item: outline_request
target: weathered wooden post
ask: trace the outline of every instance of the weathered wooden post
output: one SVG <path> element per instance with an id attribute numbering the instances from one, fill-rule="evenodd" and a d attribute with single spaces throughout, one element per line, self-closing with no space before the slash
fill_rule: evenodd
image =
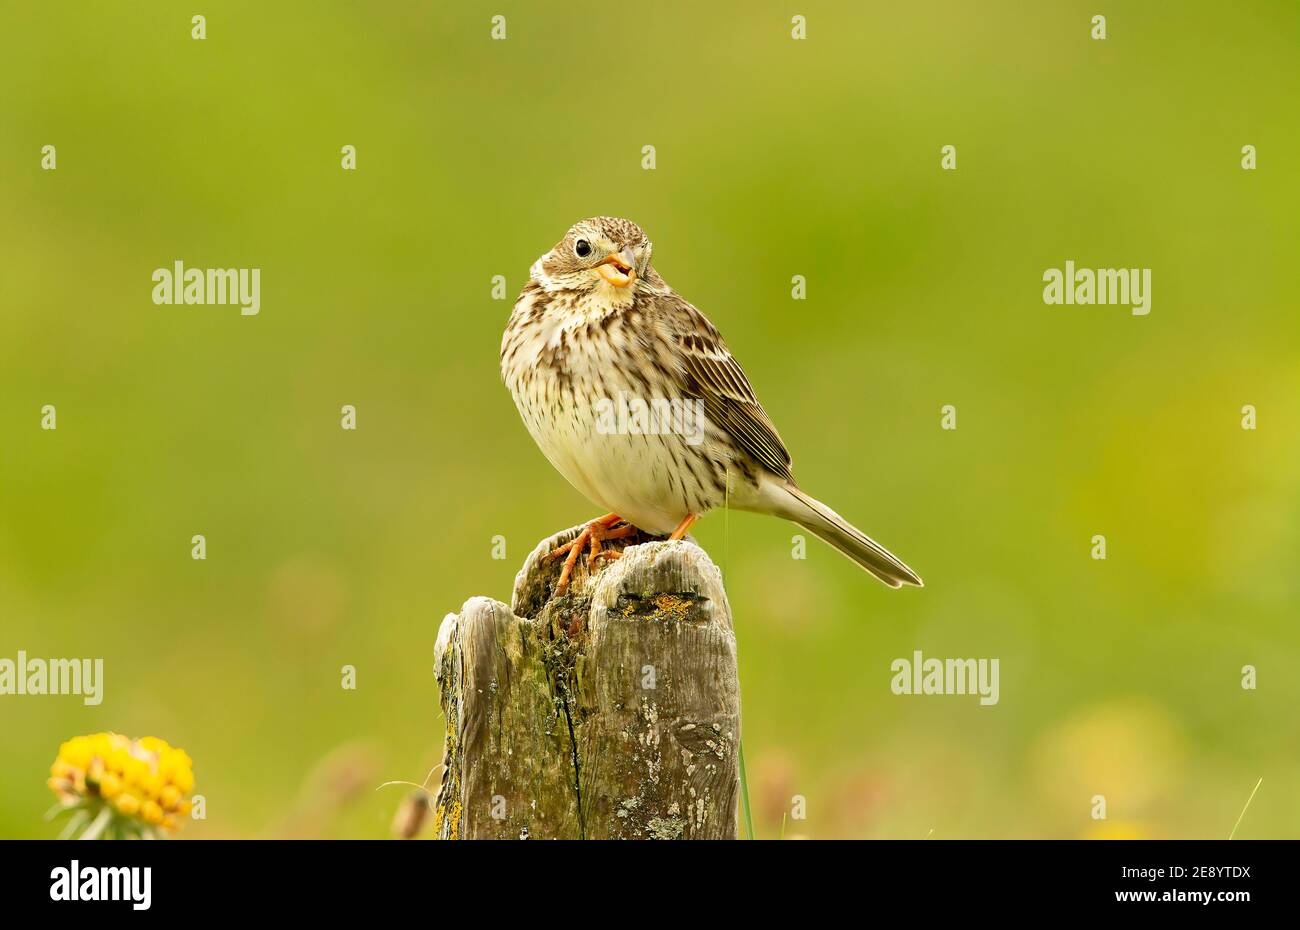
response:
<path id="1" fill-rule="evenodd" d="M 435 833 L 441 838 L 735 838 L 737 832 L 739 697 L 734 630 L 720 573 L 702 549 L 689 540 L 677 542 L 630 540 L 620 560 L 598 561 L 588 571 L 580 558 L 567 595 L 547 602 L 561 567 L 544 555 L 578 535 L 577 526 L 537 545 L 517 576 L 511 607 L 485 597 L 473 597 L 441 623 L 434 652 L 446 725 L 443 780 L 435 802 Z"/>

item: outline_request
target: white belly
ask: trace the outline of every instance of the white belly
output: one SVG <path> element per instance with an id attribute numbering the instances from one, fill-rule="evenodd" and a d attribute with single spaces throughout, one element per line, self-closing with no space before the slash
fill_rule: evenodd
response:
<path id="1" fill-rule="evenodd" d="M 638 373 L 646 369 L 649 346 L 620 321 L 601 326 L 598 315 L 585 317 L 578 311 L 531 320 L 529 325 L 507 331 L 503 375 L 529 432 L 550 462 L 574 487 L 599 506 L 652 534 L 668 534 L 690 513 L 700 514 L 723 504 L 728 446 L 719 431 L 708 426 L 697 399 L 681 396 L 675 384 L 659 384 L 652 390 Z M 515 315 L 527 317 L 529 305 L 522 299 Z"/>
<path id="2" fill-rule="evenodd" d="M 516 396 L 516 402 L 531 435 L 550 462 L 578 490 L 595 503 L 654 535 L 670 533 L 688 513 L 706 510 L 712 504 L 695 488 L 696 482 L 682 476 L 684 456 L 700 454 L 683 434 L 642 430 L 634 417 L 620 417 L 616 394 L 611 398 L 594 397 L 585 402 L 566 394 L 555 407 L 538 397 Z"/>

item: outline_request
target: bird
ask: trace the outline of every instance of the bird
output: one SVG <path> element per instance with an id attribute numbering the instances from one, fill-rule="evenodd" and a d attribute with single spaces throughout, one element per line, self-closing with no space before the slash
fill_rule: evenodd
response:
<path id="1" fill-rule="evenodd" d="M 589 549 L 589 560 L 618 558 L 620 552 L 603 546 L 604 541 L 645 535 L 681 539 L 702 514 L 723 506 L 785 518 L 815 534 L 889 587 L 923 586 L 922 579 L 901 560 L 796 484 L 790 455 L 737 360 L 706 315 L 670 288 L 652 264 L 652 243 L 637 223 L 609 215 L 581 220 L 533 264 L 504 330 L 500 352 L 501 373 L 526 427 L 545 457 L 579 492 L 609 513 L 588 522 L 572 541 L 549 552 L 551 559 L 566 557 L 554 594 L 565 594 L 579 554 Z"/>

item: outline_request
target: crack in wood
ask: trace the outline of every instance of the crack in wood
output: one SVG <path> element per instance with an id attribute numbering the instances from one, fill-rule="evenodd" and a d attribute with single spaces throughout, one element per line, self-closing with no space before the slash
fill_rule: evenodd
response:
<path id="1" fill-rule="evenodd" d="M 568 596 L 545 600 L 556 570 L 544 555 L 580 531 L 577 526 L 540 543 L 517 576 L 512 608 L 486 598 L 472 598 L 439 629 L 436 665 L 446 726 L 443 781 L 434 807 L 439 837 L 735 838 L 737 828 L 739 705 L 734 632 L 718 569 L 692 541 L 652 542 L 629 547 L 621 558 L 576 574 Z"/>

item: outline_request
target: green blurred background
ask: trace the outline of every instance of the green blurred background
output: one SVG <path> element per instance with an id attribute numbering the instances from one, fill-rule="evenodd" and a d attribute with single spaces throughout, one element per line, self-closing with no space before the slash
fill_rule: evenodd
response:
<path id="1" fill-rule="evenodd" d="M 8 3 L 0 8 L 0 423 L 0 656 L 103 656 L 106 698 L 95 708 L 74 697 L 0 697 L 0 836 L 53 837 L 45 775 L 62 739 L 103 729 L 162 737 L 190 751 L 209 816 L 182 836 L 383 836 L 403 791 L 380 782 L 423 779 L 442 752 L 431 652 L 439 619 L 475 593 L 504 597 L 534 542 L 597 511 L 550 468 L 525 431 L 497 374 L 500 333 L 530 264 L 580 218 L 604 212 L 636 219 L 654 239 L 656 267 L 725 332 L 793 453 L 800 483 L 905 557 L 928 581 L 925 590 L 890 592 L 813 539 L 804 562 L 790 558 L 793 527 L 768 517 L 713 514 L 695 533 L 726 571 L 739 639 L 746 752 L 758 834 L 776 836 L 793 794 L 806 797 L 808 817 L 785 834 L 821 837 L 1227 837 L 1257 779 L 1263 778 L 1239 837 L 1300 836 L 1300 326 L 1297 321 L 1300 112 L 1300 10 L 1294 2 L 874 4 L 545 4 L 493 3 Z M 1043 304 L 1041 274 L 1070 258 L 1081 266 L 1153 268 L 1152 312 Z M 891 694 L 889 663 L 912 653 L 1001 659 L 1001 702 Z M 261 315 L 218 306 L 154 306 L 150 273 L 179 259 L 192 266 L 262 268 Z M 340 430 L 341 405 L 357 405 L 358 431 Z M 39 429 L 42 404 L 58 407 L 58 431 Z M 944 144 L 958 147 L 958 171 L 939 170 Z M 1090 819 L 1092 795 L 1107 795 L 1109 820 Z M 1090 40 L 1092 14 L 1107 15 L 1108 39 Z M 808 300 L 790 300 L 793 274 L 808 277 Z M 943 404 L 957 406 L 958 430 L 939 429 Z M 1107 535 L 1109 559 L 1090 559 L 1090 538 Z M 807 16 L 808 40 L 790 39 L 792 14 Z M 344 144 L 357 146 L 358 171 L 339 169 Z M 1258 407 L 1259 429 L 1240 429 L 1242 405 Z M 207 16 L 207 40 L 190 39 L 192 13 Z M 39 170 L 44 144 L 57 146 L 58 170 Z M 506 15 L 508 39 L 490 40 L 490 17 Z M 1258 147 L 1259 170 L 1240 169 L 1244 144 Z M 207 535 L 208 560 L 190 559 L 194 533 Z M 1241 689 L 1244 664 L 1258 666 L 1259 690 Z M 357 666 L 358 690 L 340 688 L 342 665 Z M 508 300 L 490 299 L 495 274 L 507 277 Z M 640 168 L 645 144 L 657 146 L 657 170 Z M 495 534 L 509 541 L 505 561 L 490 558 Z"/>

